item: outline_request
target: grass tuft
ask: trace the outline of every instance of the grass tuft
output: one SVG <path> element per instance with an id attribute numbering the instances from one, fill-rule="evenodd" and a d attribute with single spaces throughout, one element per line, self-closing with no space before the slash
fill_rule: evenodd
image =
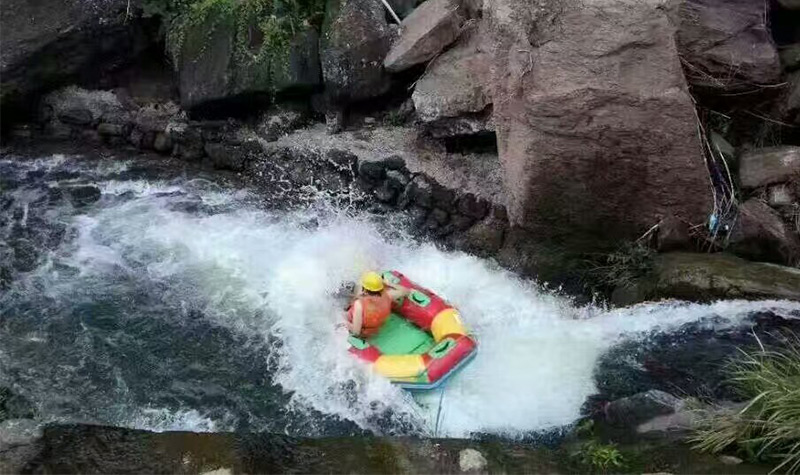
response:
<path id="1" fill-rule="evenodd" d="M 771 472 L 796 473 L 800 470 L 800 338 L 792 334 L 785 349 L 765 349 L 752 353 L 742 352 L 742 357 L 731 365 L 731 382 L 741 395 L 749 399 L 749 403 L 739 412 L 718 415 L 711 418 L 694 434 L 691 440 L 697 449 L 714 453 L 734 448 L 751 459 L 776 461 L 780 462 Z"/>

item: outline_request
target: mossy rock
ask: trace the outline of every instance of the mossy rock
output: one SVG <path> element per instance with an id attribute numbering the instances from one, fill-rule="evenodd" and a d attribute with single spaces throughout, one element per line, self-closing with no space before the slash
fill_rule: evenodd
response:
<path id="1" fill-rule="evenodd" d="M 800 300 L 800 269 L 765 263 L 752 262 L 726 254 L 710 254 L 676 252 L 658 255 L 655 259 L 652 274 L 639 280 L 629 288 L 616 290 L 613 299 L 617 304 L 628 304 L 638 301 L 671 298 L 705 301 L 723 298 L 756 298 L 761 299 L 774 298 Z"/>
<path id="2" fill-rule="evenodd" d="M 266 98 L 291 90 L 312 90 L 322 84 L 317 45 L 318 34 L 311 26 L 305 27 L 286 43 L 270 42 L 263 35 L 255 21 L 242 27 L 242 20 L 235 11 L 231 14 L 208 15 L 204 21 L 177 27 L 171 33 L 176 53 L 175 63 L 178 74 L 181 103 L 184 108 L 193 109 L 216 105 L 232 105 L 245 102 L 256 96 Z"/>

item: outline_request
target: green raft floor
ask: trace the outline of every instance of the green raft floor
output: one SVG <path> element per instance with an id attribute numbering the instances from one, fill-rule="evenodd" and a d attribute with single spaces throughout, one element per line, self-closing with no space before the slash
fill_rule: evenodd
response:
<path id="1" fill-rule="evenodd" d="M 393 312 L 376 335 L 366 340 L 369 344 L 376 347 L 384 354 L 389 355 L 412 354 L 421 354 L 426 353 L 435 346 L 435 341 L 431 335 Z"/>

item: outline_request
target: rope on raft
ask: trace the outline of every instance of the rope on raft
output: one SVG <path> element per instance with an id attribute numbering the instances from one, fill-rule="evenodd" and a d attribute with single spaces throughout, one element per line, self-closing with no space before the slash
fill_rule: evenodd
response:
<path id="1" fill-rule="evenodd" d="M 440 394 L 439 402 L 435 424 L 434 437 L 438 437 L 439 430 L 439 426 L 441 413 L 443 401 L 445 390 L 443 387 Z"/>

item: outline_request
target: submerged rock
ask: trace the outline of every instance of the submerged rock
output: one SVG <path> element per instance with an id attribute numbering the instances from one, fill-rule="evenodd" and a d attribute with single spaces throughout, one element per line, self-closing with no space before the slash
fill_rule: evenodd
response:
<path id="1" fill-rule="evenodd" d="M 458 37 L 461 26 L 465 19 L 464 10 L 457 0 L 427 0 L 416 8 L 402 23 L 400 36 L 389 51 L 383 63 L 386 69 L 391 72 L 399 72 L 421 63 L 428 61 L 433 58 Z"/>

